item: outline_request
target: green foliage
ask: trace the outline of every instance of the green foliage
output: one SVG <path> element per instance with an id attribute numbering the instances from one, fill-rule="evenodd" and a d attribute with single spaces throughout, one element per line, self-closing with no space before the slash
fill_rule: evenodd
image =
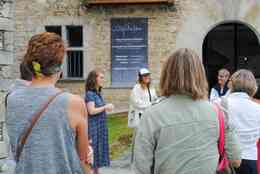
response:
<path id="1" fill-rule="evenodd" d="M 119 157 L 126 151 L 131 147 L 133 131 L 133 129 L 127 127 L 127 114 L 121 114 L 119 115 L 112 115 L 108 117 L 109 138 L 110 152 L 110 158 L 113 160 Z"/>

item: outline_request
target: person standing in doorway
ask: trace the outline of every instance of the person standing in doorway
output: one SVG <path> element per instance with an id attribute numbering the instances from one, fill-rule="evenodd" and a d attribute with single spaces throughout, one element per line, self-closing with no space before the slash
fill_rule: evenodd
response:
<path id="1" fill-rule="evenodd" d="M 99 168 L 106 167 L 110 165 L 109 152 L 108 135 L 107 116 L 107 112 L 111 112 L 114 108 L 113 104 L 106 104 L 101 94 L 102 89 L 104 81 L 104 73 L 100 70 L 97 69 L 90 72 L 86 80 L 85 89 L 86 94 L 85 95 L 85 100 L 87 108 L 89 115 L 88 122 L 89 128 L 88 126 L 89 138 L 92 142 L 92 146 L 94 153 L 94 161 L 93 166 L 94 174 L 99 174 Z"/>
<path id="2" fill-rule="evenodd" d="M 220 98 L 221 97 L 227 95 L 229 93 L 229 89 L 227 85 L 228 80 L 230 75 L 230 72 L 226 69 L 223 68 L 218 71 L 218 84 L 217 84 L 211 89 L 210 96 L 210 101 L 213 101 Z"/>

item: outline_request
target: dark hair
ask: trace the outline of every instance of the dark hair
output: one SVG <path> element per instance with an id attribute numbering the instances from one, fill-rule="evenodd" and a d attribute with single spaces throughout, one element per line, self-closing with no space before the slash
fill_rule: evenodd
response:
<path id="1" fill-rule="evenodd" d="M 32 73 L 28 67 L 23 61 L 20 65 L 20 78 L 23 80 L 32 81 L 33 74 Z"/>
<path id="2" fill-rule="evenodd" d="M 37 76 L 33 66 L 33 62 L 35 62 L 39 64 L 40 65 L 41 73 L 46 76 L 49 76 L 55 74 L 60 68 L 63 62 L 64 57 L 65 53 L 65 48 L 64 43 L 60 36 L 54 33 L 44 32 L 45 33 L 38 34 L 32 37 L 29 42 L 27 51 L 24 57 L 24 62 L 25 62 L 27 66 L 33 74 L 33 76 Z"/>
<path id="3" fill-rule="evenodd" d="M 94 69 L 96 70 L 93 70 L 89 73 L 85 83 L 85 92 L 87 93 L 88 91 L 92 91 L 101 92 L 102 88 L 103 87 L 99 87 L 99 89 L 97 89 L 97 80 L 96 80 L 100 72 L 101 74 L 102 72 L 102 71 L 98 69 Z"/>
<path id="4" fill-rule="evenodd" d="M 143 86 L 147 85 L 148 89 L 149 87 L 151 82 L 147 83 L 149 84 L 144 84 L 143 77 L 147 75 L 151 75 L 150 74 L 146 74 L 142 75 L 138 72 L 138 82 L 141 86 L 142 88 L 146 88 Z"/>

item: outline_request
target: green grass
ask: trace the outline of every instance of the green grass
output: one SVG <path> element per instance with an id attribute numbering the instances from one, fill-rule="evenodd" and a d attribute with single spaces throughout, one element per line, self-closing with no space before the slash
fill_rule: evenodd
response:
<path id="1" fill-rule="evenodd" d="M 113 160 L 119 157 L 125 152 L 130 149 L 132 141 L 132 139 L 133 129 L 127 127 L 127 114 L 125 113 L 123 114 L 110 115 L 108 118 L 109 138 L 110 154 L 110 158 Z"/>

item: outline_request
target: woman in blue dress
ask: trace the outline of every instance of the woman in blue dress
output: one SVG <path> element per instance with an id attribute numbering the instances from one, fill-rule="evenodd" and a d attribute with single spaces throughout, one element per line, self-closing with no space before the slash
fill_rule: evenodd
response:
<path id="1" fill-rule="evenodd" d="M 111 104 L 106 104 L 101 94 L 101 90 L 103 85 L 104 79 L 104 74 L 99 70 L 92 70 L 89 74 L 86 80 L 86 86 L 85 84 L 86 92 L 85 98 L 87 109 L 89 114 L 88 121 L 88 128 L 89 138 L 92 142 L 92 145 L 94 153 L 94 162 L 93 166 L 94 174 L 99 174 L 99 168 L 108 166 L 110 165 L 109 154 L 108 134 L 107 119 L 107 113 L 112 111 L 114 106 Z"/>

